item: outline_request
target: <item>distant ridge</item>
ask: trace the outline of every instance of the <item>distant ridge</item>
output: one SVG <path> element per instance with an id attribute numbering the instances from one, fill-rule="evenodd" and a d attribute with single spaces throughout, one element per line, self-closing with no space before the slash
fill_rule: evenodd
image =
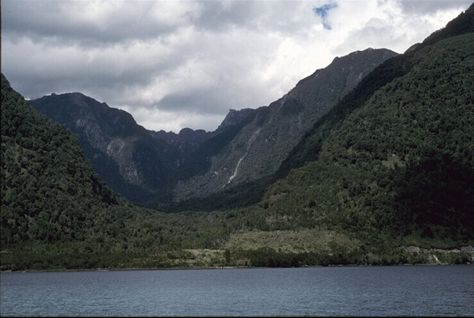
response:
<path id="1" fill-rule="evenodd" d="M 383 49 L 370 49 L 350 54 L 346 57 L 336 58 L 328 68 L 319 70 L 296 85 L 292 91 L 269 106 L 256 109 L 231 110 L 216 130 L 210 133 L 200 130 L 183 129 L 179 134 L 149 131 L 138 125 L 129 113 L 119 110 L 79 93 L 55 94 L 30 101 L 33 107 L 56 123 L 60 123 L 76 135 L 88 159 L 100 177 L 115 191 L 135 203 L 149 205 L 160 203 L 160 207 L 168 209 L 176 205 L 175 201 L 221 193 L 236 186 L 271 176 L 298 140 L 313 123 L 372 69 L 396 53 Z M 243 146 L 250 140 L 250 144 Z"/>

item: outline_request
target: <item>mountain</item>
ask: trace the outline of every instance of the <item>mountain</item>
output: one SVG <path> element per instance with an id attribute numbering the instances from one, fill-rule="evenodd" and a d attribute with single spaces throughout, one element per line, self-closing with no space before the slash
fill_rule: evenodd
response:
<path id="1" fill-rule="evenodd" d="M 219 195 L 222 190 L 232 191 L 237 186 L 272 175 L 296 143 L 318 118 L 323 114 L 340 98 L 351 89 L 372 69 L 395 53 L 385 49 L 377 50 L 370 49 L 335 59 L 327 69 L 319 70 L 301 82 L 284 97 L 268 106 L 254 109 L 231 110 L 217 129 L 211 133 L 200 130 L 183 129 L 178 134 L 161 131 L 149 131 L 138 125 L 129 113 L 110 107 L 80 93 L 54 94 L 30 101 L 33 107 L 54 122 L 62 124 L 77 136 L 86 156 L 99 176 L 114 190 L 133 202 L 143 204 L 177 201 L 214 194 Z"/>
<path id="2" fill-rule="evenodd" d="M 221 235 L 220 231 L 210 234 L 206 227 L 212 227 L 213 222 L 195 217 L 181 218 L 179 222 L 160 213 L 135 207 L 121 200 L 102 183 L 88 163 L 82 151 L 77 138 L 61 125 L 55 124 L 32 108 L 23 97 L 10 87 L 8 80 L 1 73 L 1 202 L 0 225 L 0 270 L 87 268 L 119 267 L 174 266 L 176 257 L 169 253 L 186 244 L 200 244 Z M 116 121 L 116 131 L 127 131 L 123 124 L 127 116 Z M 190 237 L 183 234 L 191 227 L 199 227 L 199 232 L 192 232 Z M 72 97 L 82 99 L 83 95 Z"/>
<path id="3" fill-rule="evenodd" d="M 315 123 L 282 164 L 276 175 L 280 179 L 272 184 L 258 204 L 224 211 L 204 212 L 161 213 L 128 205 L 110 192 L 98 179 L 87 164 L 75 138 L 61 126 L 53 124 L 32 109 L 2 76 L 1 148 L 2 152 L 0 269 L 23 269 L 190 266 L 288 266 L 342 264 L 472 263 L 474 259 L 474 147 L 472 135 L 474 124 L 474 20 L 472 7 L 439 31 L 403 54 L 387 60 L 371 72 L 351 91 Z M 261 109 L 232 113 L 221 127 L 212 133 L 185 131 L 181 137 L 161 132 L 150 132 L 151 138 L 163 138 L 168 143 L 194 142 L 191 152 L 208 159 L 220 152 L 255 118 Z M 205 159 L 192 169 L 206 169 Z"/>
<path id="4" fill-rule="evenodd" d="M 408 73 L 414 67 L 415 62 L 411 57 L 416 51 L 432 44 L 440 40 L 454 36 L 474 32 L 474 18 L 473 5 L 469 9 L 462 13 L 455 19 L 449 22 L 446 27 L 435 32 L 422 42 L 413 45 L 403 54 L 383 63 L 361 81 L 359 85 L 342 99 L 330 112 L 319 120 L 293 150 L 284 162 L 277 173 L 280 177 L 285 175 L 293 168 L 303 165 L 305 162 L 317 159 L 320 151 L 322 141 L 328 136 L 333 128 L 338 127 L 345 117 L 368 100 L 375 91 L 391 81 Z"/>
<path id="5" fill-rule="evenodd" d="M 31 105 L 39 112 L 49 118 L 54 122 L 61 124 L 77 136 L 82 147 L 87 157 L 97 173 L 113 190 L 123 195 L 134 202 L 145 202 L 166 192 L 166 188 L 171 182 L 166 171 L 173 170 L 175 166 L 176 151 L 168 146 L 166 142 L 154 137 L 146 130 L 137 124 L 131 115 L 124 111 L 110 107 L 80 93 L 71 93 L 58 95 L 54 94 L 30 101 Z"/>
<path id="6" fill-rule="evenodd" d="M 254 110 L 242 111 L 234 118 L 230 113 L 215 132 L 207 132 L 203 130 L 182 129 L 178 134 L 162 131 L 150 131 L 137 124 L 129 113 L 109 106 L 81 93 L 67 93 L 65 94 L 54 94 L 30 101 L 31 105 L 40 113 L 54 122 L 62 125 L 77 136 L 86 156 L 97 173 L 113 190 L 135 203 L 145 204 L 162 200 L 170 201 L 171 193 L 177 182 L 208 170 L 210 157 L 221 150 L 236 134 Z"/>
<path id="7" fill-rule="evenodd" d="M 210 133 L 199 129 L 195 130 L 188 128 L 184 128 L 177 134 L 170 132 L 165 132 L 164 130 L 156 131 L 148 131 L 153 137 L 166 143 L 167 144 L 173 145 L 178 148 L 181 153 L 187 153 L 192 152 L 204 141 L 210 136 Z"/>
<path id="8" fill-rule="evenodd" d="M 119 204 L 116 197 L 98 178 L 89 166 L 77 142 L 67 130 L 60 126 L 49 122 L 29 106 L 22 96 L 13 90 L 2 73 L 1 78 L 1 154 L 2 158 L 1 181 L 1 244 L 13 244 L 30 240 L 37 240 L 49 242 L 72 239 L 80 239 L 100 223 L 100 210 Z"/>
<path id="9" fill-rule="evenodd" d="M 211 164 L 207 170 L 187 180 L 179 182 L 174 192 L 177 200 L 188 199 L 194 197 L 203 197 L 270 176 L 275 172 L 291 150 L 316 121 L 328 111 L 336 102 L 357 85 L 359 81 L 379 64 L 397 54 L 387 49 L 368 49 L 363 51 L 354 52 L 341 58 L 336 58 L 327 68 L 318 70 L 298 83 L 289 93 L 266 107 L 261 107 L 251 112 L 247 109 L 239 111 L 230 111 L 220 128 L 224 126 L 234 118 L 252 116 L 247 122 L 222 150 L 213 155 L 210 159 Z"/>
<path id="10" fill-rule="evenodd" d="M 350 93 L 343 98 L 330 112 L 317 122 L 284 162 L 279 172 L 284 178 L 275 183 L 266 194 L 260 206 L 276 219 L 291 219 L 295 223 L 361 233 L 385 233 L 395 236 L 420 235 L 421 237 L 447 239 L 472 239 L 474 231 L 474 150 L 473 136 L 474 118 L 474 10 L 473 6 L 446 26 L 403 54 L 387 61 L 376 68 Z"/>
<path id="11" fill-rule="evenodd" d="M 143 204 L 152 200 L 166 198 L 178 179 L 187 173 L 195 173 L 183 167 L 189 161 L 188 156 L 197 150 L 199 145 L 217 134 L 213 134 L 200 130 L 182 129 L 179 134 L 161 131 L 150 131 L 137 124 L 130 114 L 122 110 L 111 107 L 92 98 L 79 93 L 54 94 L 30 101 L 31 105 L 39 112 L 54 122 L 59 123 L 76 135 L 87 157 L 97 173 L 113 190 L 134 202 Z"/>

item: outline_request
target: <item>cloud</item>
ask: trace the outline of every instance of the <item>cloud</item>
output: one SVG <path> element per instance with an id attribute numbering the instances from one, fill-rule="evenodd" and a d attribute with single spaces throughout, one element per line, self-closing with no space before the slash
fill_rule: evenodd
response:
<path id="1" fill-rule="evenodd" d="M 385 47 L 401 53 L 413 44 L 420 42 L 433 32 L 445 26 L 451 20 L 461 13 L 469 5 L 461 6 L 454 1 L 450 7 L 445 4 L 451 1 L 413 1 L 416 2 L 426 2 L 425 6 L 430 5 L 430 10 L 422 11 L 420 6 L 420 12 L 406 11 L 406 0 L 401 1 L 386 1 L 379 3 L 372 3 L 372 7 L 369 5 L 363 8 L 359 8 L 355 3 L 351 6 L 346 6 L 339 8 L 338 14 L 333 19 L 333 24 L 337 27 L 350 23 L 355 25 L 346 33 L 346 41 L 342 41 L 339 45 L 334 48 L 334 52 L 341 55 L 346 54 L 356 49 L 362 49 L 370 47 Z"/>
<path id="2" fill-rule="evenodd" d="M 335 3 L 329 3 L 318 7 L 313 8 L 314 13 L 322 19 L 322 23 L 324 28 L 328 30 L 331 30 L 332 27 L 331 26 L 329 23 L 328 18 L 328 12 L 332 9 L 337 7 L 337 4 Z"/>
<path id="3" fill-rule="evenodd" d="M 78 91 L 131 113 L 139 123 L 150 129 L 179 131 L 183 127 L 215 129 L 230 108 L 236 109 L 266 105 L 289 91 L 300 79 L 329 64 L 334 57 L 370 47 L 384 47 L 401 52 L 443 26 L 469 6 L 469 1 L 431 1 L 381 0 L 353 1 L 304 0 L 244 1 L 233 0 L 211 1 L 111 1 L 3 0 L 2 5 L 2 70 L 16 89 L 29 98 L 36 98 L 47 94 Z"/>
<path id="4" fill-rule="evenodd" d="M 466 8 L 472 3 L 472 0 L 420 0 L 416 1 L 410 0 L 399 0 L 399 2 L 403 11 L 410 14 L 422 14 L 433 13 L 437 11 L 441 11 L 453 9 Z"/>
<path id="5" fill-rule="evenodd" d="M 62 42 L 77 43 L 88 46 L 95 45 L 101 46 L 121 42 L 159 38 L 173 32 L 178 28 L 187 24 L 199 14 L 197 3 L 189 1 L 127 1 L 123 0 L 105 1 L 92 0 L 88 1 L 28 0 L 10 0 L 4 2 L 2 17 L 5 32 L 20 36 L 25 36 L 37 39 Z"/>

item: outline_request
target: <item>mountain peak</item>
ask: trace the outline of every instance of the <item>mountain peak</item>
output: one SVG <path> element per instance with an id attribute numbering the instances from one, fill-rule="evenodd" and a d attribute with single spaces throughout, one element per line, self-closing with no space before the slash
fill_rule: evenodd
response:
<path id="1" fill-rule="evenodd" d="M 61 101 L 61 102 L 76 106 L 80 106 L 87 107 L 99 105 L 109 107 L 106 103 L 97 101 L 97 100 L 80 92 L 70 92 L 66 93 L 62 93 L 60 94 L 52 93 L 49 95 L 41 98 L 48 98 L 54 100 Z"/>
<path id="2" fill-rule="evenodd" d="M 383 48 L 376 48 L 368 47 L 368 48 L 361 50 L 354 51 L 346 55 L 342 56 L 336 56 L 331 64 L 337 61 L 342 61 L 351 59 L 356 58 L 365 57 L 370 58 L 375 55 L 387 55 L 394 56 L 399 54 L 389 49 Z"/>
<path id="3" fill-rule="evenodd" d="M 247 119 L 253 114 L 255 113 L 256 109 L 246 108 L 244 108 L 240 110 L 231 109 L 230 108 L 228 113 L 222 122 L 218 127 L 217 130 L 218 130 L 231 126 L 236 126 L 240 124 Z"/>

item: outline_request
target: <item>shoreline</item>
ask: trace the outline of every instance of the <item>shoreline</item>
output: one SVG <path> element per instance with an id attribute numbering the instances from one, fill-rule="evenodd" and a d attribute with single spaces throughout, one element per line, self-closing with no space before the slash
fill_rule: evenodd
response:
<path id="1" fill-rule="evenodd" d="M 451 264 L 449 263 L 434 263 L 412 264 L 407 263 L 405 264 L 381 265 L 362 264 L 336 265 L 311 265 L 287 267 L 269 267 L 247 266 L 188 266 L 190 267 L 182 266 L 173 267 L 133 268 L 93 268 L 89 269 L 85 268 L 81 269 L 39 269 L 17 270 L 1 270 L 0 274 L 9 273 L 43 273 L 54 272 L 58 273 L 75 272 L 117 272 L 122 271 L 126 272 L 131 271 L 159 271 L 182 270 L 219 270 L 242 269 L 287 269 L 291 268 L 295 269 L 302 268 L 324 268 L 345 267 L 343 268 L 352 267 L 404 267 L 415 266 L 419 267 L 444 266 L 465 266 L 474 265 L 474 263 Z"/>

